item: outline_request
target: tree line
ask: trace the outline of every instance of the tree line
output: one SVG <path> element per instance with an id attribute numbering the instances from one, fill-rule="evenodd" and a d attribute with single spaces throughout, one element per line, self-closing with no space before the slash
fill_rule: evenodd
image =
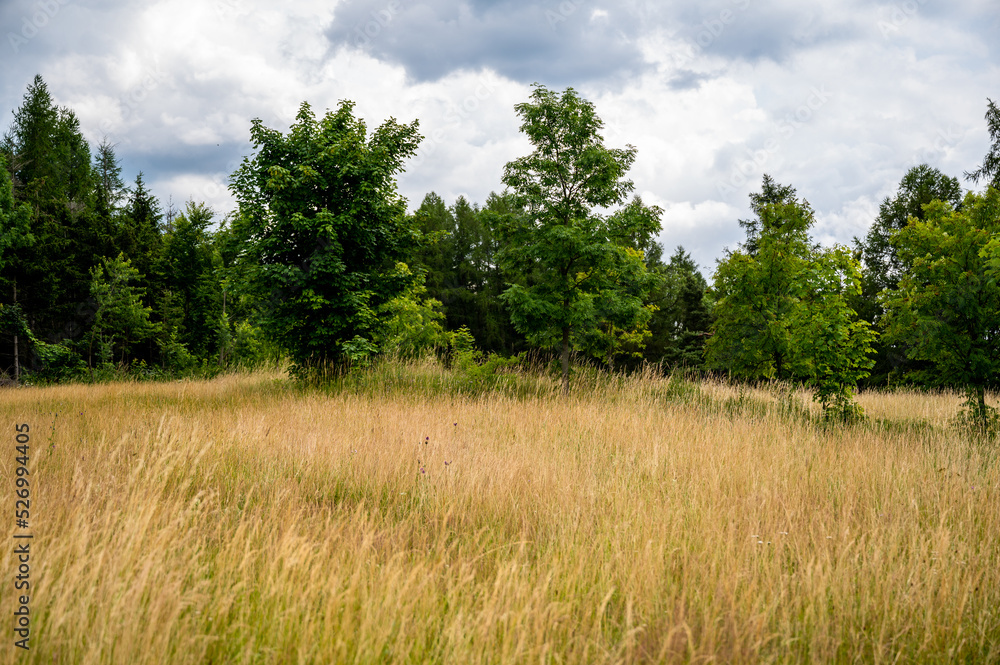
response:
<path id="1" fill-rule="evenodd" d="M 167 376 L 290 358 L 299 373 L 366 363 L 386 354 L 413 356 L 448 347 L 457 333 L 487 354 L 509 357 L 537 347 L 549 353 L 568 389 L 573 358 L 588 357 L 608 368 L 628 370 L 647 363 L 727 374 L 743 380 L 785 380 L 810 384 L 830 415 L 847 418 L 856 412 L 851 396 L 857 387 L 901 383 L 956 386 L 970 390 L 969 408 L 986 417 L 984 394 L 998 379 L 1000 236 L 997 186 L 1000 173 L 1000 111 L 988 100 L 986 119 L 992 144 L 982 164 L 963 175 L 986 190 L 964 193 L 958 181 L 925 164 L 912 168 L 882 205 L 867 235 L 850 246 L 822 247 L 809 237 L 815 214 L 794 188 L 764 176 L 760 191 L 751 195 L 752 218 L 740 221 L 747 238 L 719 260 L 710 285 L 682 246 L 668 257 L 658 241 L 663 211 L 640 200 L 627 176 L 638 149 L 606 147 L 595 107 L 570 88 L 560 93 L 536 84 L 528 101 L 514 107 L 533 151 L 505 165 L 501 190 L 479 205 L 460 197 L 450 205 L 431 191 L 411 214 L 394 180 L 420 144 L 418 124 L 389 120 L 370 132 L 348 101 L 319 117 L 304 103 L 287 134 L 252 121 L 253 151 L 229 179 L 238 207 L 221 218 L 202 202 L 164 211 L 139 174 L 127 185 L 114 146 L 105 141 L 91 150 L 71 109 L 56 106 L 42 78 L 35 77 L 0 144 L 0 365 L 5 381 L 87 379 L 118 375 Z"/>

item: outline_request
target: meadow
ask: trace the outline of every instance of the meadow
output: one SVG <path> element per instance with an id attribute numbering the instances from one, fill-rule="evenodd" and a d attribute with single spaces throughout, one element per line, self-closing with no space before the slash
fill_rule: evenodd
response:
<path id="1" fill-rule="evenodd" d="M 849 426 L 825 426 L 807 394 L 774 386 L 746 388 L 647 373 L 625 378 L 582 373 L 567 397 L 545 376 L 516 376 L 489 391 L 455 381 L 438 365 L 427 363 L 392 366 L 321 389 L 297 386 L 277 372 L 228 375 L 205 381 L 79 385 L 5 389 L 0 401 L 9 444 L 2 461 L 7 503 L 0 615 L 5 617 L 0 662 L 49 663 L 739 663 L 997 663 L 1000 654 L 1000 445 L 970 441 L 949 425 L 962 398 L 950 393 L 889 392 L 860 395 L 868 419 Z M 31 426 L 31 649 L 14 648 L 14 423 Z"/>

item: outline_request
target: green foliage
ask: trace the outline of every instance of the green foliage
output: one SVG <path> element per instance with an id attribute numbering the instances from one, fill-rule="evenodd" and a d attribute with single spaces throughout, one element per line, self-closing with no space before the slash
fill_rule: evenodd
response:
<path id="1" fill-rule="evenodd" d="M 712 334 L 706 345 L 706 361 L 710 367 L 726 371 L 739 378 L 755 380 L 768 379 L 787 380 L 795 375 L 791 360 L 792 334 L 790 330 L 794 310 L 800 306 L 798 282 L 810 260 L 812 251 L 807 231 L 813 223 L 813 213 L 807 202 L 797 202 L 793 189 L 776 185 L 765 175 L 765 193 L 779 191 L 781 196 L 757 206 L 758 219 L 743 224 L 748 230 L 748 241 L 744 248 L 730 253 L 717 267 L 713 289 L 716 301 Z"/>
<path id="2" fill-rule="evenodd" d="M 343 342 L 341 346 L 342 350 L 342 361 L 351 367 L 365 367 L 369 365 L 374 357 L 378 354 L 379 348 L 375 342 L 360 336 L 356 336 L 350 340 Z M 317 367 L 301 366 L 296 370 L 300 376 L 311 376 L 310 370 L 318 369 Z"/>
<path id="3" fill-rule="evenodd" d="M 413 154 L 420 138 L 416 123 L 400 125 L 390 118 L 369 137 L 364 122 L 352 116 L 353 104 L 345 101 L 317 122 L 308 104 L 303 104 L 288 135 L 264 127 L 259 119 L 253 121 L 251 137 L 257 152 L 232 175 L 231 188 L 238 201 L 240 213 L 233 230 L 242 244 L 242 292 L 256 298 L 262 308 L 260 323 L 269 335 L 287 349 L 296 365 L 303 369 L 360 360 L 378 351 L 374 341 L 389 313 L 381 308 L 406 290 L 415 280 L 415 274 L 398 272 L 395 267 L 417 244 L 418 235 L 405 214 L 405 202 L 396 192 L 394 176 L 402 170 L 402 161 Z"/>
<path id="4" fill-rule="evenodd" d="M 143 306 L 144 288 L 132 284 L 141 280 L 140 274 L 122 254 L 114 259 L 106 259 L 91 271 L 91 293 L 97 304 L 94 322 L 89 334 L 91 349 L 95 343 L 100 365 L 108 365 L 112 363 L 116 346 L 120 353 L 120 362 L 124 365 L 129 351 L 132 345 L 152 337 L 157 330 L 150 320 L 151 308 Z"/>
<path id="5" fill-rule="evenodd" d="M 58 209 L 71 203 L 80 204 L 87 198 L 91 182 L 89 147 L 79 131 L 79 121 L 70 109 L 56 107 L 45 83 L 37 74 L 25 93 L 22 105 L 14 112 L 14 119 L 7 137 L 13 175 L 16 184 L 23 189 L 23 197 L 33 208 L 46 215 L 55 215 Z"/>
<path id="6" fill-rule="evenodd" d="M 24 203 L 30 207 L 29 232 L 35 242 L 23 246 L 10 259 L 0 275 L 5 299 L 13 300 L 15 290 L 36 335 L 42 339 L 79 338 L 87 321 L 84 305 L 89 295 L 89 270 L 98 255 L 95 242 L 100 235 L 93 232 L 89 207 L 93 186 L 89 146 L 80 131 L 79 121 L 70 109 L 56 107 L 42 77 L 34 77 L 4 139 L 3 150 L 12 178 L 13 198 L 20 208 Z"/>
<path id="7" fill-rule="evenodd" d="M 16 297 L 16 278 L 8 284 L 8 266 L 16 263 L 18 251 L 34 244 L 35 239 L 30 230 L 32 210 L 27 204 L 17 205 L 13 197 L 12 187 L 4 156 L 0 152 L 0 284 L 3 288 L 3 293 L 9 292 Z M 23 315 L 20 305 L 15 303 L 6 307 L 0 301 L 0 332 L 5 333 L 9 331 L 12 337 L 22 334 L 19 329 L 26 326 L 23 321 Z M 15 370 L 15 381 L 19 379 L 17 370 Z M 16 347 L 12 344 L 12 351 Z"/>
<path id="8" fill-rule="evenodd" d="M 105 139 L 99 145 L 92 164 L 95 182 L 95 207 L 98 212 L 109 215 L 118 209 L 128 192 L 122 177 L 122 169 L 119 160 L 114 151 L 114 146 Z"/>
<path id="9" fill-rule="evenodd" d="M 13 196 L 12 185 L 4 155 L 0 152 L 0 271 L 5 271 L 8 265 L 12 263 L 14 259 L 13 254 L 22 248 L 34 244 L 35 240 L 30 230 L 30 224 L 32 213 L 30 206 L 26 204 L 17 204 Z"/>
<path id="10" fill-rule="evenodd" d="M 959 387 L 969 391 L 968 409 L 985 427 L 990 417 L 985 400 L 985 388 L 995 383 L 1000 366 L 1000 246 L 1000 191 L 990 186 L 984 195 L 968 193 L 960 211 L 945 202 L 935 201 L 925 206 L 925 220 L 913 219 L 891 239 L 905 269 L 897 287 L 883 294 L 886 334 L 890 340 L 905 343 L 908 357 L 927 364 L 910 372 L 920 383 Z"/>
<path id="11" fill-rule="evenodd" d="M 756 255 L 759 248 L 760 234 L 767 231 L 767 226 L 781 225 L 780 211 L 794 211 L 799 206 L 795 188 L 789 185 L 777 184 L 769 174 L 764 174 L 762 180 L 762 188 L 760 193 L 751 193 L 749 197 L 751 209 L 755 216 L 748 220 L 739 220 L 740 226 L 744 228 L 747 237 L 742 246 L 742 251 L 751 256 Z M 775 216 L 778 211 L 779 217 Z"/>
<path id="12" fill-rule="evenodd" d="M 792 363 L 814 389 L 814 399 L 822 404 L 825 418 L 849 421 L 861 416 L 861 408 L 852 401 L 858 382 L 866 377 L 874 362 L 871 356 L 876 335 L 868 322 L 859 319 L 849 302 L 849 297 L 860 292 L 861 275 L 859 265 L 844 247 L 816 251 L 797 281 L 799 303 L 790 313 L 791 355 Z"/>
<path id="13" fill-rule="evenodd" d="M 58 382 L 78 379 L 86 373 L 87 367 L 86 362 L 79 352 L 66 340 L 57 344 L 50 344 L 33 338 L 32 343 L 33 350 L 40 364 L 40 368 L 32 374 L 32 379 L 45 381 Z"/>
<path id="14" fill-rule="evenodd" d="M 470 330 L 485 350 L 510 353 L 522 347 L 523 339 L 511 325 L 510 315 L 499 298 L 508 285 L 504 273 L 497 260 L 499 246 L 495 230 L 498 220 L 517 212 L 510 196 L 491 193 L 484 207 L 471 204 L 461 195 L 451 207 L 446 206 L 443 200 L 433 192 L 428 194 L 413 216 L 414 223 L 428 242 L 415 254 L 414 265 L 425 272 L 425 283 L 429 297 L 440 302 L 447 330 L 455 330 L 464 326 Z"/>
<path id="15" fill-rule="evenodd" d="M 441 303 L 435 299 L 427 297 L 427 290 L 418 275 L 410 286 L 402 293 L 381 307 L 379 313 L 387 316 L 386 324 L 375 340 L 379 349 L 383 352 L 402 358 L 410 359 L 419 357 L 447 344 L 447 339 L 443 326 L 444 315 L 439 311 Z M 396 269 L 409 277 L 412 273 L 406 263 L 398 263 Z"/>
<path id="16" fill-rule="evenodd" d="M 227 361 L 225 365 L 249 369 L 254 369 L 269 365 L 276 366 L 283 360 L 284 356 L 280 348 L 267 338 L 261 329 L 248 321 L 241 321 L 233 325 L 232 332 L 231 352 L 226 356 Z"/>
<path id="17" fill-rule="evenodd" d="M 86 364 L 78 352 L 68 340 L 53 345 L 37 338 L 29 326 L 19 302 L 12 304 L 0 304 L 0 332 L 18 336 L 27 349 L 31 351 L 36 369 L 31 375 L 34 380 L 50 381 L 69 380 L 79 376 L 86 370 Z"/>
<path id="18" fill-rule="evenodd" d="M 189 371 L 198 364 L 198 360 L 178 338 L 177 328 L 173 327 L 167 335 L 160 335 L 157 341 L 163 368 L 168 371 L 182 374 Z"/>
<path id="19" fill-rule="evenodd" d="M 965 392 L 965 399 L 959 412 L 953 420 L 954 427 L 974 440 L 985 441 L 994 441 L 1000 433 L 1000 414 L 996 408 L 986 404 L 984 392 L 973 386 L 969 386 Z"/>
<path id="20" fill-rule="evenodd" d="M 162 214 L 158 202 L 145 186 L 141 171 L 137 176 L 126 205 L 122 212 L 119 222 L 117 245 L 142 275 L 151 276 L 163 251 L 163 239 L 161 226 Z"/>
<path id="21" fill-rule="evenodd" d="M 824 250 L 811 246 L 807 232 L 813 223 L 813 212 L 806 201 L 798 202 L 793 188 L 776 185 L 765 175 L 764 193 L 753 202 L 758 218 L 745 224 L 752 253 L 745 248 L 731 253 L 718 266 L 713 287 L 717 298 L 712 336 L 706 346 L 706 359 L 710 366 L 746 380 L 800 380 L 814 387 L 814 398 L 823 404 L 825 417 L 846 420 L 861 414 L 852 397 L 858 381 L 866 376 L 873 363 L 869 357 L 875 336 L 868 323 L 859 320 L 848 299 L 859 291 L 861 278 L 858 264 L 843 247 Z"/>
<path id="22" fill-rule="evenodd" d="M 880 205 L 879 213 L 863 241 L 855 238 L 855 243 L 864 266 L 861 292 L 851 300 L 862 319 L 874 325 L 878 325 L 884 313 L 877 297 L 883 290 L 896 288 L 903 271 L 903 266 L 891 241 L 892 236 L 907 225 L 909 218 L 924 219 L 924 205 L 936 200 L 946 201 L 958 208 L 961 203 L 962 191 L 958 180 L 924 164 L 912 168 L 904 175 L 894 196 L 886 198 Z M 901 375 L 916 367 L 915 362 L 906 359 L 906 340 L 900 340 L 890 343 L 888 339 L 882 339 L 876 345 L 876 363 L 873 373 L 875 380 L 880 383 Z"/>
<path id="23" fill-rule="evenodd" d="M 564 392 L 569 390 L 570 347 L 574 346 L 600 357 L 615 353 L 623 330 L 633 336 L 644 327 L 652 314 L 644 299 L 657 278 L 646 270 L 641 251 L 660 227 L 660 208 L 644 206 L 638 198 L 608 217 L 594 212 L 595 207 L 606 208 L 621 204 L 634 185 L 623 177 L 635 159 L 635 148 L 611 149 L 604 146 L 600 131 L 603 125 L 591 102 L 581 99 L 571 87 L 560 96 L 537 84 L 530 100 L 515 107 L 522 120 L 521 128 L 535 148 L 531 154 L 506 164 L 502 182 L 512 189 L 515 204 L 525 212 L 500 218 L 496 230 L 502 246 L 497 259 L 513 283 L 502 295 L 516 329 L 536 346 L 561 349 Z"/>
<path id="24" fill-rule="evenodd" d="M 649 324 L 650 337 L 643 354 L 646 360 L 663 364 L 668 367 L 696 369 L 701 367 L 705 341 L 710 325 L 710 305 L 707 295 L 707 283 L 689 254 L 679 245 L 667 264 L 662 263 L 662 246 L 655 244 L 646 251 L 646 265 L 661 277 L 660 283 L 650 292 L 649 302 L 655 309 Z"/>
<path id="25" fill-rule="evenodd" d="M 508 375 L 503 372 L 518 365 L 522 359 L 521 355 L 506 358 L 495 353 L 485 354 L 475 347 L 475 338 L 467 328 L 463 327 L 449 334 L 449 342 L 451 359 L 450 366 L 457 379 L 459 391 L 478 393 L 500 388 Z"/>
<path id="26" fill-rule="evenodd" d="M 424 283 L 438 299 L 446 291 L 455 287 L 457 280 L 453 278 L 454 265 L 459 259 L 455 254 L 453 237 L 455 232 L 455 219 L 453 213 L 436 193 L 430 192 L 424 198 L 420 206 L 413 215 L 413 225 L 424 236 L 425 244 L 414 252 L 414 259 L 424 272 Z"/>
<path id="27" fill-rule="evenodd" d="M 155 312 L 163 323 L 163 334 L 172 335 L 196 356 L 204 358 L 214 356 L 218 349 L 218 327 L 222 309 L 223 274 L 221 261 L 208 230 L 215 213 L 205 204 L 188 201 L 183 212 L 171 221 L 162 237 L 162 247 L 155 265 L 160 291 L 155 300 Z M 165 338 L 160 340 L 161 346 L 172 343 Z"/>

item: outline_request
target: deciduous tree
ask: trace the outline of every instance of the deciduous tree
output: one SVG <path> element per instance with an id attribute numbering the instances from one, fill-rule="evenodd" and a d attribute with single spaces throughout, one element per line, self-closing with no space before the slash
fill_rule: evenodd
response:
<path id="1" fill-rule="evenodd" d="M 607 148 L 600 133 L 603 124 L 591 103 L 579 97 L 571 87 L 560 95 L 537 84 L 530 100 L 514 107 L 522 120 L 521 127 L 535 149 L 532 153 L 506 164 L 502 181 L 511 189 L 517 206 L 524 209 L 524 214 L 503 217 L 497 229 L 501 243 L 500 263 L 515 282 L 502 294 L 516 328 L 537 346 L 560 348 L 563 390 L 569 391 L 570 349 L 575 345 L 602 353 L 593 343 L 593 335 L 602 331 L 610 342 L 617 331 L 635 331 L 644 327 L 651 313 L 643 298 L 655 279 L 646 269 L 640 249 L 660 228 L 660 209 L 643 205 L 638 198 L 612 215 L 602 214 L 595 210 L 622 205 L 634 184 L 624 177 L 635 159 L 635 147 Z"/>
<path id="2" fill-rule="evenodd" d="M 907 356 L 927 364 L 912 371 L 918 381 L 931 385 L 952 386 L 967 390 L 967 405 L 974 420 L 985 427 L 992 418 L 985 401 L 985 388 L 995 383 L 1000 372 L 1000 241 L 1000 191 L 990 186 L 985 194 L 967 193 L 960 211 L 945 202 L 935 201 L 925 206 L 925 220 L 911 218 L 910 223 L 891 238 L 904 269 L 897 288 L 884 293 L 886 337 L 906 344 Z"/>
<path id="3" fill-rule="evenodd" d="M 743 247 L 728 254 L 719 264 L 714 277 L 715 321 L 705 351 L 708 365 L 744 379 L 771 379 L 786 380 L 795 377 L 790 359 L 792 339 L 789 329 L 794 309 L 799 306 L 797 283 L 810 259 L 812 249 L 807 233 L 813 222 L 813 213 L 807 202 L 798 202 L 793 188 L 776 184 L 766 175 L 762 194 L 751 198 L 756 214 L 756 219 L 741 223 L 747 231 L 747 240 Z"/>
<path id="4" fill-rule="evenodd" d="M 867 321 L 861 320 L 850 304 L 851 298 L 860 292 L 861 273 L 859 264 L 844 247 L 815 250 L 794 286 L 799 301 L 790 313 L 790 356 L 796 373 L 814 388 L 814 400 L 821 403 L 826 418 L 847 421 L 863 413 L 853 400 L 858 382 L 867 377 L 874 363 L 873 344 L 878 337 Z"/>
<path id="5" fill-rule="evenodd" d="M 808 233 L 815 219 L 808 203 L 797 199 L 793 188 L 778 185 L 765 175 L 764 191 L 751 201 L 758 218 L 743 224 L 748 233 L 748 244 L 720 261 L 713 281 L 716 300 L 712 336 L 705 347 L 708 365 L 745 379 L 801 380 L 815 388 L 814 398 L 823 404 L 825 416 L 847 418 L 860 412 L 851 399 L 859 379 L 866 377 L 872 363 L 869 356 L 875 336 L 868 322 L 861 321 L 847 299 L 860 288 L 860 268 L 845 248 L 822 249 L 811 244 Z"/>
<path id="6" fill-rule="evenodd" d="M 300 370 L 360 357 L 377 350 L 374 339 L 389 313 L 382 307 L 405 291 L 416 280 L 412 271 L 397 270 L 397 262 L 406 260 L 420 236 L 405 213 L 405 200 L 396 193 L 395 175 L 402 170 L 403 161 L 414 153 L 419 140 L 416 121 L 404 126 L 390 118 L 369 136 L 364 121 L 353 117 L 353 103 L 345 101 L 318 121 L 307 103 L 302 105 L 288 135 L 264 127 L 259 119 L 252 121 L 251 138 L 256 150 L 231 177 L 231 188 L 239 203 L 240 215 L 233 227 L 243 240 L 246 287 L 256 293 L 263 307 L 262 321 L 268 332 L 288 350 Z"/>

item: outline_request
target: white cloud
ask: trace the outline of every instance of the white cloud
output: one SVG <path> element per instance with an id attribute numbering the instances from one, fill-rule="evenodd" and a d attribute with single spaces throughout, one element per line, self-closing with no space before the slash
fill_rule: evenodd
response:
<path id="1" fill-rule="evenodd" d="M 682 243 L 704 267 L 743 238 L 736 219 L 748 216 L 747 194 L 758 189 L 763 172 L 797 189 L 817 210 L 819 240 L 846 243 L 865 232 L 882 197 L 892 192 L 907 169 L 924 161 L 954 177 L 977 166 L 989 145 L 983 116 L 986 97 L 1000 97 L 995 10 L 991 2 L 796 3 L 789 0 L 655 3 L 635 0 L 568 13 L 552 28 L 543 17 L 558 2 L 513 3 L 526 26 L 473 3 L 413 5 L 413 15 L 379 28 L 378 47 L 359 50 L 352 41 L 356 21 L 371 19 L 367 0 L 310 0 L 282 5 L 255 0 L 191 0 L 62 2 L 42 26 L 27 30 L 38 7 L 33 0 L 15 0 L 0 7 L 5 67 L 0 72 L 0 107 L 15 109 L 35 71 L 42 74 L 57 102 L 75 109 L 86 137 L 95 145 L 106 135 L 125 162 L 129 180 L 142 168 L 154 193 L 166 200 L 205 199 L 223 215 L 233 203 L 224 189 L 227 176 L 249 150 L 250 119 L 261 116 L 266 126 L 286 130 L 304 100 L 319 114 L 349 98 L 372 130 L 390 116 L 403 123 L 419 118 L 423 149 L 398 182 L 412 209 L 432 189 L 450 203 L 461 194 L 480 204 L 500 183 L 504 163 L 530 151 L 512 107 L 528 98 L 530 80 L 565 80 L 597 105 L 609 144 L 639 148 L 631 176 L 646 201 L 664 206 L 666 249 Z M 584 47 L 608 67 L 565 65 Z M 433 22 L 450 15 L 468 30 L 456 32 Z M 418 64 L 405 61 L 415 44 L 427 50 Z M 407 33 L 408 24 L 434 28 L 433 34 Z"/>
<path id="2" fill-rule="evenodd" d="M 709 200 L 693 203 L 689 201 L 676 202 L 659 200 L 652 192 L 643 192 L 643 202 L 656 204 L 663 208 L 663 229 L 659 236 L 659 242 L 664 246 L 665 254 L 670 255 L 676 246 L 681 245 L 688 251 L 707 277 L 714 272 L 716 258 L 720 258 L 723 248 L 735 249 L 737 243 L 743 240 L 743 232 L 737 223 L 742 211 L 722 201 Z"/>

